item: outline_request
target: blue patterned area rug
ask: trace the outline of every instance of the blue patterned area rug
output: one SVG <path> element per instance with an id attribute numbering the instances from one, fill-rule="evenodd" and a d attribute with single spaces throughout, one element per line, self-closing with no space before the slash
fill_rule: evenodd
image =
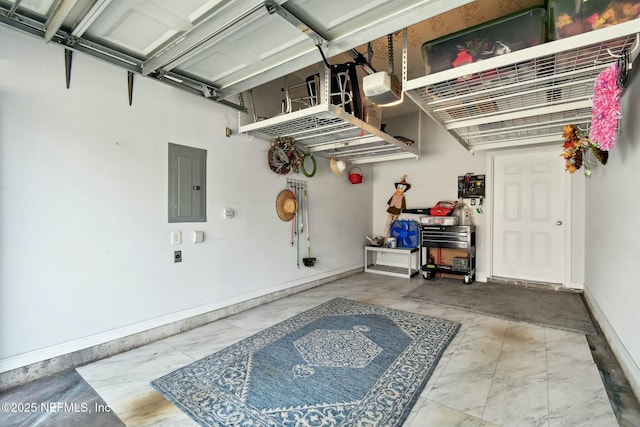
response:
<path id="1" fill-rule="evenodd" d="M 458 323 L 383 307 L 336 298 L 278 324 L 151 382 L 152 386 L 202 426 L 385 426 L 400 426 L 406 418 L 445 349 L 459 329 Z"/>

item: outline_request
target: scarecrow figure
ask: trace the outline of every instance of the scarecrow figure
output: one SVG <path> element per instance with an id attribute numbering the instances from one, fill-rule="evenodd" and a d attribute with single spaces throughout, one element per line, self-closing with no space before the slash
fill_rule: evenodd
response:
<path id="1" fill-rule="evenodd" d="M 387 220 L 385 231 L 385 242 L 389 235 L 392 222 L 398 218 L 398 217 L 406 207 L 406 202 L 403 194 L 410 189 L 411 185 L 406 182 L 407 175 L 403 175 L 400 181 L 395 183 L 396 190 L 387 203 L 388 206 L 387 211 L 389 214 Z"/>

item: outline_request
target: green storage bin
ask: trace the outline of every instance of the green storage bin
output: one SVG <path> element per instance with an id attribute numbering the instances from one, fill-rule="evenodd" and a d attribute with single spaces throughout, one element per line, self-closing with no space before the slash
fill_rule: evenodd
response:
<path id="1" fill-rule="evenodd" d="M 540 44 L 545 41 L 546 25 L 546 10 L 543 6 L 529 9 L 434 40 L 422 44 L 422 51 L 426 74 L 438 72 L 507 53 Z"/>

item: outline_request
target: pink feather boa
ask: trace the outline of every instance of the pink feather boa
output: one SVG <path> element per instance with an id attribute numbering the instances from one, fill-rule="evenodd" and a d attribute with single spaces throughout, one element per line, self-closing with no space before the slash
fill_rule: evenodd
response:
<path id="1" fill-rule="evenodd" d="M 619 73 L 618 69 L 618 65 L 615 63 L 606 68 L 596 79 L 594 85 L 594 94 L 592 112 L 592 122 L 589 136 L 592 143 L 602 150 L 607 151 L 611 150 L 614 146 L 619 124 L 620 115 L 620 103 L 621 91 L 616 82 L 617 77 Z"/>

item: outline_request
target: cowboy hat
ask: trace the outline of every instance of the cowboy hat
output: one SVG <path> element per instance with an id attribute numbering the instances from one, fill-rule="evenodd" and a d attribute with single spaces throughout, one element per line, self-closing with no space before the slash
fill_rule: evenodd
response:
<path id="1" fill-rule="evenodd" d="M 336 160 L 333 156 L 330 161 L 330 167 L 333 172 L 338 175 L 342 177 L 343 173 L 347 166 L 345 161 L 343 160 Z"/>
<path id="2" fill-rule="evenodd" d="M 276 211 L 278 216 L 281 220 L 286 222 L 291 221 L 294 217 L 297 210 L 297 202 L 293 193 L 289 190 L 282 190 L 279 194 L 276 200 Z"/>

